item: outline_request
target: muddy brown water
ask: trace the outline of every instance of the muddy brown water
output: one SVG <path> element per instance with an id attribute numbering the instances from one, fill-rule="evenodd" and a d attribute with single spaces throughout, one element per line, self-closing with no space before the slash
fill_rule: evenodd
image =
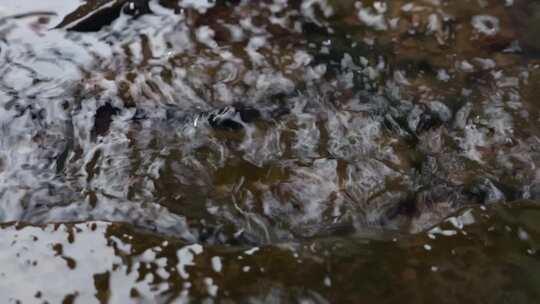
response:
<path id="1" fill-rule="evenodd" d="M 540 181 L 540 106 L 540 47 L 536 38 L 540 22 L 540 7 L 534 1 L 514 0 L 445 1 L 441 0 L 390 1 L 274 0 L 260 1 L 158 0 L 23 1 L 0 1 L 0 296 L 3 302 L 36 303 L 537 303 L 540 299 L 539 223 Z"/>

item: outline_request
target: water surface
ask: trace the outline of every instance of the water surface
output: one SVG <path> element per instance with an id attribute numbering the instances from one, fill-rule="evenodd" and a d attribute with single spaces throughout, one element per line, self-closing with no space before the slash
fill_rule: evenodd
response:
<path id="1" fill-rule="evenodd" d="M 4 299 L 26 303 L 177 303 L 190 302 L 415 303 L 535 303 L 540 297 L 538 251 L 540 180 L 539 128 L 540 46 L 536 40 L 540 6 L 528 1 L 347 1 L 316 0 L 232 1 L 129 1 L 125 0 L 59 1 L 40 4 L 23 1 L 0 4 L 0 154 L 1 290 Z"/>

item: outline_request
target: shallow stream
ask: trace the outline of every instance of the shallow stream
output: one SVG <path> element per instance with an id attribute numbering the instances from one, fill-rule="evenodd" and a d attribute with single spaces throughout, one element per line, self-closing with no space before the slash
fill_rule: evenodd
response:
<path id="1" fill-rule="evenodd" d="M 291 0 L 231 1 L 221 0 L 102 0 L 0 1 L 0 299 L 17 303 L 534 303 L 540 302 L 540 45 L 540 3 L 522 0 L 417 0 L 409 1 Z"/>

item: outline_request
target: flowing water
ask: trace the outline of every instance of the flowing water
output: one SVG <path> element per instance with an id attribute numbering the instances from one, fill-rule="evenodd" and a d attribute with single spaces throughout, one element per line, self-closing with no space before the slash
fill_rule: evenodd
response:
<path id="1" fill-rule="evenodd" d="M 540 3 L 523 0 L 413 0 L 409 1 L 293 0 L 159 0 L 108 0 L 4 1 L 0 1 L 0 298 L 7 303 L 435 303 L 538 303 L 540 296 L 540 107 L 537 99 L 540 93 Z"/>

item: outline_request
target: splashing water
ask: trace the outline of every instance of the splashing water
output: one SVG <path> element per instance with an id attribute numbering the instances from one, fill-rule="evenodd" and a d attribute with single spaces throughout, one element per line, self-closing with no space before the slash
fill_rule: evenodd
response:
<path id="1" fill-rule="evenodd" d="M 47 4 L 0 4 L 0 220 L 3 224 L 2 264 L 18 260 L 1 273 L 13 282 L 28 282 L 31 273 L 44 274 L 33 278 L 31 292 L 11 288 L 4 298 L 29 302 L 37 300 L 118 303 L 137 298 L 142 302 L 182 302 L 205 297 L 252 301 L 355 302 L 361 292 L 404 285 L 403 295 L 430 278 L 418 268 L 441 274 L 427 300 L 442 294 L 442 274 L 456 265 L 435 257 L 420 263 L 417 249 L 464 246 L 468 225 L 475 239 L 497 243 L 496 248 L 505 248 L 498 261 L 506 266 L 507 241 L 482 234 L 491 225 L 520 226 L 503 214 L 510 212 L 536 213 L 535 203 L 540 197 L 539 108 L 536 102 L 540 79 L 537 42 L 534 33 L 540 10 L 536 5 L 514 1 L 282 1 L 188 1 L 104 0 Z M 525 227 L 519 235 L 525 261 L 536 254 L 536 228 Z M 357 288 L 346 282 L 357 277 L 352 270 L 372 272 L 376 279 Z M 516 299 L 531 300 L 538 293 L 525 287 L 538 278 L 532 276 Z M 52 286 L 49 269 L 72 274 Z M 364 266 L 372 258 L 379 267 L 387 262 L 395 268 L 378 272 Z M 504 285 L 507 280 L 498 273 L 482 292 Z M 440 235 L 457 239 L 432 245 L 418 243 Z M 474 247 L 474 263 L 489 264 L 481 248 Z M 270 287 L 260 290 L 247 280 L 258 277 Z M 499 220 L 472 220 L 470 210 Z M 476 285 L 482 268 L 478 266 L 468 278 Z M 343 268 L 346 260 L 356 256 L 353 268 Z M 362 300 L 372 301 L 377 295 L 369 291 Z M 290 279 L 279 272 L 289 266 Z M 317 282 L 311 282 L 311 274 L 321 275 Z M 289 284 L 293 278 L 307 285 Z"/>

